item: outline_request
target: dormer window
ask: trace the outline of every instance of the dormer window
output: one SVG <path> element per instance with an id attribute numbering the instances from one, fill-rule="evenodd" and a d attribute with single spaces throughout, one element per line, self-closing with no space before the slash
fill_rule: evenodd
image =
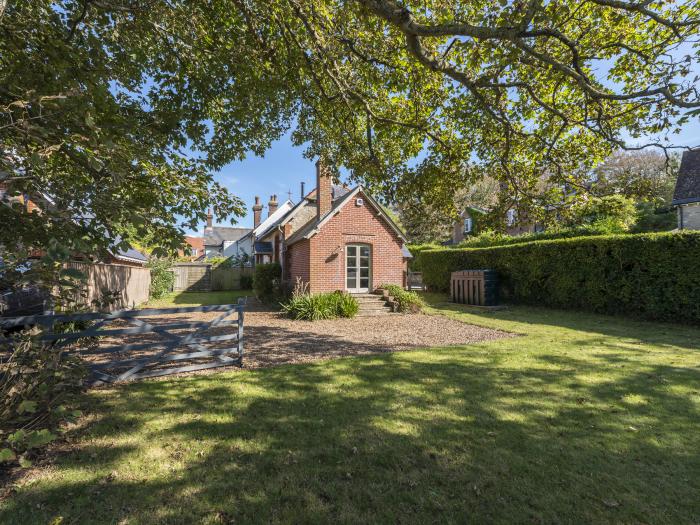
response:
<path id="1" fill-rule="evenodd" d="M 463 233 L 468 234 L 466 233 L 471 233 L 473 229 L 473 221 L 471 217 L 469 217 L 464 219 L 464 224 Z"/>

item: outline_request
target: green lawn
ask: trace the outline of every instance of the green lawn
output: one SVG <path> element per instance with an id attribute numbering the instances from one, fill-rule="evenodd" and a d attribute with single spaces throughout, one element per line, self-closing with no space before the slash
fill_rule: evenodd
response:
<path id="1" fill-rule="evenodd" d="M 235 304 L 240 297 L 251 297 L 254 295 L 252 290 L 238 290 L 234 291 L 196 292 L 172 292 L 160 299 L 153 299 L 140 307 L 145 308 L 165 308 L 177 306 L 198 306 L 222 304 Z"/>
<path id="2" fill-rule="evenodd" d="M 458 348 L 437 348 L 252 371 L 224 373 L 139 383 L 89 392 L 85 405 L 93 422 L 74 440 L 74 449 L 28 479 L 13 498 L 0 504 L 0 523 L 48 523 L 61 516 L 64 523 L 266 523 L 270 522 L 411 523 L 699 523 L 700 519 L 700 329 L 640 322 L 587 314 L 518 307 L 493 313 L 468 313 L 456 305 L 438 304 L 439 311 L 467 322 L 519 332 L 525 336 Z"/>

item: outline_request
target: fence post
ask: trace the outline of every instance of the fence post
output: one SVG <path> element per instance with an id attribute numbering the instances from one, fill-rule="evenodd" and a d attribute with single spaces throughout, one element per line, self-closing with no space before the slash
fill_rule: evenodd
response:
<path id="1" fill-rule="evenodd" d="M 243 361 L 242 363 L 243 355 L 243 335 L 244 315 L 244 311 L 243 306 L 239 299 L 238 310 L 238 347 L 239 363 L 242 368 L 243 365 Z"/>

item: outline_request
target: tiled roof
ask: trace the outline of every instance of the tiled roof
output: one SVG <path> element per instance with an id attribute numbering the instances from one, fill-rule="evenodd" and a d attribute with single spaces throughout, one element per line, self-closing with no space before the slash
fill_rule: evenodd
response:
<path id="1" fill-rule="evenodd" d="M 333 205 L 330 211 L 325 215 L 318 219 L 314 218 L 298 230 L 293 233 L 290 238 L 285 241 L 288 246 L 308 236 L 315 229 L 322 226 L 329 217 L 340 207 L 341 207 L 358 192 L 362 191 L 368 202 L 380 212 L 380 216 L 398 233 L 401 238 L 404 238 L 404 234 L 392 220 L 382 211 L 380 206 L 369 193 L 366 192 L 361 186 L 350 189 L 343 194 L 342 198 L 338 198 L 333 201 Z"/>
<path id="2" fill-rule="evenodd" d="M 249 228 L 225 227 L 219 226 L 214 226 L 212 229 L 205 228 L 204 235 L 204 246 L 217 246 L 226 241 L 236 241 L 243 237 L 252 230 Z"/>
<path id="3" fill-rule="evenodd" d="M 676 205 L 696 202 L 700 202 L 700 149 L 689 151 L 684 152 L 682 158 L 677 180 L 672 204 Z"/>

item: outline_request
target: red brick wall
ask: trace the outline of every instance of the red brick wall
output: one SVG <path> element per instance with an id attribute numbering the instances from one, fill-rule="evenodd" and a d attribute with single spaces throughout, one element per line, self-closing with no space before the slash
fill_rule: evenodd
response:
<path id="1" fill-rule="evenodd" d="M 371 245 L 371 288 L 374 289 L 381 284 L 388 283 L 403 285 L 406 262 L 401 251 L 403 241 L 366 200 L 364 206 L 356 206 L 354 199 L 365 196 L 359 193 L 322 227 L 320 231 L 309 240 L 310 252 L 310 288 L 313 293 L 345 289 L 345 246 L 349 244 L 362 243 Z"/>
<path id="2" fill-rule="evenodd" d="M 309 266 L 310 244 L 309 240 L 304 239 L 288 247 L 285 256 L 285 278 L 291 286 L 295 286 L 298 278 L 308 283 L 310 279 L 309 274 Z"/>

